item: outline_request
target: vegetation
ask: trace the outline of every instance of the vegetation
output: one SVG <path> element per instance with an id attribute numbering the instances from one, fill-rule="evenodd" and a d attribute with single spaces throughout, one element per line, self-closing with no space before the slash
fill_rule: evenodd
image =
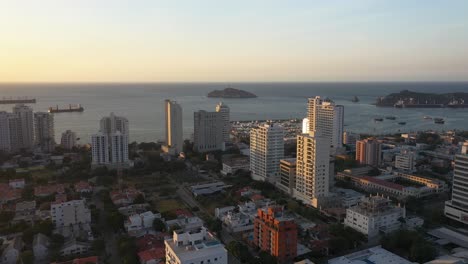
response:
<path id="1" fill-rule="evenodd" d="M 138 264 L 139 262 L 137 254 L 137 250 L 135 240 L 133 237 L 129 237 L 129 236 L 124 235 L 120 237 L 119 236 L 117 243 L 119 254 L 122 260 L 122 263 L 127 264 Z"/>
<path id="2" fill-rule="evenodd" d="M 339 223 L 340 224 L 330 224 L 328 231 L 332 237 L 329 242 L 329 249 L 331 254 L 338 254 L 344 251 L 357 248 L 361 244 L 366 241 L 366 237 L 361 233 L 351 228 Z"/>
<path id="3" fill-rule="evenodd" d="M 435 248 L 428 242 L 424 238 L 421 234 L 415 231 L 403 230 L 399 230 L 383 237 L 381 241 L 382 247 L 394 253 L 407 258 L 411 261 L 414 261 L 420 263 L 424 263 L 433 260 L 437 256 L 437 252 Z"/>
<path id="4" fill-rule="evenodd" d="M 165 224 L 161 219 L 157 218 L 155 219 L 154 219 L 153 223 L 153 227 L 155 231 L 163 232 L 166 231 L 166 226 Z"/>

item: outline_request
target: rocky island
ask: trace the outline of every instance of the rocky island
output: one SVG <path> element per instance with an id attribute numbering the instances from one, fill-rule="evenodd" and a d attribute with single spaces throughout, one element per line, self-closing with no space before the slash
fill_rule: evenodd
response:
<path id="1" fill-rule="evenodd" d="M 438 94 L 432 93 L 426 93 L 414 92 L 406 90 L 397 93 L 393 93 L 383 97 L 379 97 L 376 102 L 376 106 L 383 107 L 411 108 L 468 108 L 468 93 L 459 92 L 451 93 Z"/>
<path id="2" fill-rule="evenodd" d="M 257 96 L 253 93 L 242 90 L 231 88 L 226 88 L 223 90 L 215 90 L 209 93 L 208 93 L 207 97 L 212 98 L 256 98 Z"/>

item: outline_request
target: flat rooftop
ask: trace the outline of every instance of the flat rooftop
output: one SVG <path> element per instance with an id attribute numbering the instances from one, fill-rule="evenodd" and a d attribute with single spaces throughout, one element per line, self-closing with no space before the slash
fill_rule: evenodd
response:
<path id="1" fill-rule="evenodd" d="M 384 249 L 379 246 L 374 247 L 360 251 L 343 256 L 331 259 L 328 262 L 328 264 L 412 264 L 414 263 Z"/>

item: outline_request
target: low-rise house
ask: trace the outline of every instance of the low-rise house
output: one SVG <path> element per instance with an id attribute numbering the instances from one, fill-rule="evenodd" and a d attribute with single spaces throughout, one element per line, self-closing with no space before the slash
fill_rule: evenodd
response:
<path id="1" fill-rule="evenodd" d="M 36 201 L 25 201 L 23 202 L 19 202 L 16 204 L 15 211 L 15 215 L 12 221 L 12 223 L 17 223 L 23 221 L 24 221 L 30 224 L 33 224 L 37 217 L 36 216 Z"/>
<path id="2" fill-rule="evenodd" d="M 414 264 L 414 263 L 384 249 L 380 245 L 372 248 L 366 249 L 343 256 L 331 259 L 328 262 L 328 264 L 359 264 L 364 263 L 385 264 L 391 263 L 400 264 Z"/>
<path id="3" fill-rule="evenodd" d="M 65 193 L 65 188 L 63 184 L 50 184 L 48 185 L 38 186 L 34 188 L 34 195 L 37 197 L 43 197 L 52 195 L 57 194 L 61 194 Z"/>
<path id="4" fill-rule="evenodd" d="M 164 247 L 160 247 L 158 248 L 154 248 L 143 251 L 141 251 L 137 253 L 139 260 L 141 264 L 155 264 L 162 263 L 164 258 L 166 254 L 165 249 Z"/>
<path id="5" fill-rule="evenodd" d="M 21 179 L 13 179 L 9 180 L 9 186 L 14 189 L 23 189 L 25 186 L 25 181 L 22 177 Z"/>
<path id="6" fill-rule="evenodd" d="M 134 188 L 126 188 L 128 189 L 112 191 L 110 194 L 112 202 L 113 200 L 114 205 L 119 206 L 117 207 L 127 206 L 133 203 L 133 202 L 139 195 L 143 195 L 143 193 Z"/>
<path id="7" fill-rule="evenodd" d="M 7 245 L 3 252 L 2 251 L 1 262 L 3 264 L 16 264 L 18 263 L 20 254 L 24 246 L 24 244 L 21 238 L 21 236 L 15 236 L 15 237 L 8 241 L 4 241 L 4 244 L 8 244 Z"/>
<path id="8" fill-rule="evenodd" d="M 154 220 L 161 217 L 159 213 L 158 215 L 154 214 L 150 211 L 146 212 L 132 215 L 125 221 L 124 226 L 126 230 L 129 234 L 130 235 L 138 236 L 139 235 L 146 230 L 151 229 L 152 229 Z"/>
<path id="9" fill-rule="evenodd" d="M 73 260 L 62 262 L 55 262 L 51 264 L 97 264 L 99 263 L 98 258 L 97 256 L 89 256 L 91 257 L 77 258 L 73 259 Z"/>
<path id="10" fill-rule="evenodd" d="M 63 256 L 75 255 L 79 255 L 88 253 L 91 247 L 89 243 L 85 242 L 81 242 L 74 239 L 70 239 L 69 241 L 65 242 L 61 249 L 60 250 L 60 254 Z"/>
<path id="11" fill-rule="evenodd" d="M 232 175 L 236 173 L 237 171 L 242 170 L 249 171 L 250 169 L 250 160 L 247 158 L 237 158 L 233 159 L 230 159 L 223 161 L 222 166 L 221 174 L 225 175 Z"/>
<path id="12" fill-rule="evenodd" d="M 222 191 L 227 188 L 231 187 L 231 185 L 227 185 L 223 182 L 219 181 L 217 182 L 208 183 L 204 184 L 200 184 L 191 186 L 190 187 L 192 193 L 195 197 L 203 195 L 208 195 L 218 193 Z"/>
<path id="13" fill-rule="evenodd" d="M 40 233 L 34 236 L 32 247 L 33 247 L 33 250 L 35 262 L 39 262 L 39 263 L 47 259 L 49 252 L 48 248 L 49 248 L 50 243 L 50 239 L 46 236 Z"/>
<path id="14" fill-rule="evenodd" d="M 203 220 L 198 217 L 194 216 L 195 217 L 188 217 L 182 216 L 172 220 L 170 220 L 166 221 L 166 224 L 167 230 L 171 229 L 173 226 L 177 226 L 181 228 L 179 229 L 186 230 L 190 230 L 197 229 L 202 227 L 204 223 Z"/>
<path id="15" fill-rule="evenodd" d="M 0 204 L 4 204 L 7 203 L 12 202 L 21 198 L 21 190 L 19 189 L 15 189 L 10 187 L 8 184 L 0 183 Z"/>
<path id="16" fill-rule="evenodd" d="M 91 193 L 93 192 L 93 188 L 88 182 L 84 181 L 78 181 L 74 186 L 75 191 L 82 194 Z"/>
<path id="17" fill-rule="evenodd" d="M 118 211 L 125 216 L 128 216 L 126 217 L 136 214 L 140 214 L 146 212 L 150 206 L 148 203 L 144 203 L 142 204 L 134 204 L 127 206 L 118 208 Z"/>

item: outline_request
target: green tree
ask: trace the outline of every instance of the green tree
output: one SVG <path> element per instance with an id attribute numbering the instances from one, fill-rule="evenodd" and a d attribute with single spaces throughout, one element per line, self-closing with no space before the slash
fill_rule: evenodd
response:
<path id="1" fill-rule="evenodd" d="M 166 226 L 165 224 L 161 219 L 157 218 L 153 221 L 153 227 L 155 230 L 156 231 L 162 232 L 166 231 Z"/>
<path id="2" fill-rule="evenodd" d="M 34 262 L 34 256 L 32 251 L 30 250 L 29 250 L 22 252 L 20 255 L 20 259 L 22 264 L 33 264 Z"/>

